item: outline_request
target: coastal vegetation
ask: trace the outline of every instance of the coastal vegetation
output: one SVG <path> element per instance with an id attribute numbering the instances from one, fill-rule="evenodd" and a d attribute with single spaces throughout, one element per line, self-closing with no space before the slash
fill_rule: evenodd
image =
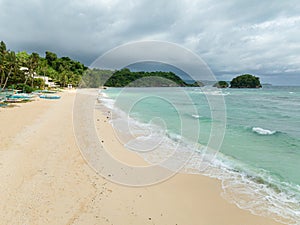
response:
<path id="1" fill-rule="evenodd" d="M 113 75 L 114 71 L 110 70 L 105 70 L 99 69 L 93 68 L 95 69 L 90 69 L 86 70 L 84 74 L 80 83 L 79 87 L 84 88 L 100 88 L 98 87 L 104 86 L 105 82 Z"/>
<path id="2" fill-rule="evenodd" d="M 219 81 L 213 85 L 213 87 L 222 88 L 228 88 L 229 86 L 229 84 L 225 81 Z"/>
<path id="3" fill-rule="evenodd" d="M 154 72 L 143 72 L 145 71 L 137 72 L 132 72 L 127 68 L 125 68 L 114 72 L 114 74 L 106 81 L 105 86 L 112 87 L 136 86 L 140 87 L 167 86 L 188 86 L 188 84 L 186 83 L 179 77 L 172 72 L 164 72 L 160 71 Z M 149 79 L 146 78 L 151 78 Z"/>
<path id="4" fill-rule="evenodd" d="M 0 90 L 3 90 L 7 88 L 24 90 L 26 92 L 30 92 L 37 88 L 42 89 L 46 87 L 43 77 L 48 77 L 52 79 L 54 83 L 62 87 L 66 87 L 69 83 L 73 86 L 78 86 L 84 72 L 87 68 L 83 64 L 68 57 L 63 57 L 59 58 L 55 53 L 48 51 L 45 52 L 45 57 L 41 57 L 38 53 L 32 53 L 30 54 L 25 51 L 16 53 L 8 49 L 2 40 L 0 43 Z"/>
<path id="5" fill-rule="evenodd" d="M 173 87 L 177 86 L 184 87 L 192 87 L 203 86 L 203 83 L 198 81 L 191 84 L 187 83 L 174 73 L 172 72 L 161 72 L 163 71 L 147 72 L 143 71 L 135 72 L 130 71 L 128 68 L 125 68 L 120 70 L 114 71 L 94 69 L 92 70 L 87 70 L 84 77 L 83 76 L 81 87 L 97 87 L 101 86 L 116 87 L 126 87 L 124 86 L 133 87 Z"/>
<path id="6" fill-rule="evenodd" d="M 250 74 L 243 74 L 245 75 L 241 75 L 234 78 L 232 80 L 230 83 L 230 88 L 261 88 L 262 86 L 260 82 L 259 77 L 254 76 Z"/>

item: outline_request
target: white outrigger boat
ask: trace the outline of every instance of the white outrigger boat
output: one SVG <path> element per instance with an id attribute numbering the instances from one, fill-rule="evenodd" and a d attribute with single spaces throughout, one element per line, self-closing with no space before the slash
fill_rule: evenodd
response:
<path id="1" fill-rule="evenodd" d="M 39 96 L 39 97 L 43 99 L 59 99 L 62 97 L 58 95 L 48 94 L 44 94 Z"/>

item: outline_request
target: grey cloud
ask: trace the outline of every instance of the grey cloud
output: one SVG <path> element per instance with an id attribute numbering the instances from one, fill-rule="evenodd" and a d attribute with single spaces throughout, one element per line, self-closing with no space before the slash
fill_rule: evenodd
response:
<path id="1" fill-rule="evenodd" d="M 24 1 L 12 0 L 0 0 L 0 36 L 8 45 L 11 49 L 17 51 L 21 50 L 34 51 L 43 54 L 45 50 L 55 51 L 60 55 L 68 55 L 89 65 L 95 59 L 109 49 L 128 42 L 153 39 L 174 42 L 190 49 L 201 56 L 220 78 L 230 77 L 240 73 L 251 72 L 261 76 L 268 81 L 273 78 L 275 83 L 282 80 L 281 77 L 289 77 L 292 83 L 300 83 L 299 75 L 300 69 L 300 58 L 299 54 L 300 46 L 300 7 L 297 0 L 283 1 L 269 1 L 257 0 L 249 1 L 231 0 L 227 1 L 207 0 L 180 0 L 170 1 L 130 0 L 126 1 L 116 0 L 81 0 L 28 0 Z"/>

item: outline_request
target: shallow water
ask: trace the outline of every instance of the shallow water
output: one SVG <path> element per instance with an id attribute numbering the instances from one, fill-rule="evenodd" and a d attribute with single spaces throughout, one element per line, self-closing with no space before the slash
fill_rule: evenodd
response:
<path id="1" fill-rule="evenodd" d="M 101 92 L 101 98 L 106 105 L 113 109 L 112 125 L 121 133 L 130 133 L 131 138 L 127 138 L 122 141 L 127 148 L 138 152 L 147 160 L 152 163 L 160 162 L 177 150 L 184 154 L 194 153 L 192 158 L 186 165 L 184 171 L 191 173 L 200 173 L 222 180 L 225 198 L 236 203 L 239 207 L 247 209 L 256 214 L 262 214 L 274 217 L 281 217 L 281 221 L 291 224 L 298 224 L 300 220 L 300 107 L 300 87 L 269 87 L 261 89 L 249 89 L 201 90 L 197 88 L 139 88 L 119 89 L 111 88 Z M 197 148 L 192 144 L 196 141 L 201 146 L 206 146 L 215 135 L 221 138 L 222 135 L 212 131 L 214 126 L 226 126 L 223 143 L 219 149 L 212 149 L 220 152 L 215 156 L 215 151 L 206 150 L 201 147 Z M 225 104 L 224 113 L 226 120 L 215 117 L 214 113 L 222 110 L 221 104 L 216 106 L 217 101 L 211 102 L 211 96 L 223 100 Z M 180 157 L 174 160 L 181 161 Z"/>

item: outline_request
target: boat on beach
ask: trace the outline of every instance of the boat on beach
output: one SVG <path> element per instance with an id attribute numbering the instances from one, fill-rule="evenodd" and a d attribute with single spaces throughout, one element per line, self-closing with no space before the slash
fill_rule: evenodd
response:
<path id="1" fill-rule="evenodd" d="M 62 97 L 58 95 L 48 94 L 44 94 L 39 96 L 39 97 L 43 99 L 59 99 Z"/>
<path id="2" fill-rule="evenodd" d="M 7 99 L 3 102 L 8 103 L 18 103 L 26 101 L 26 100 L 20 98 L 12 99 L 9 98 Z"/>
<path id="3" fill-rule="evenodd" d="M 21 99 L 26 100 L 30 99 L 34 97 L 34 95 L 25 93 L 19 93 L 15 94 L 7 96 L 8 99 Z"/>
<path id="4" fill-rule="evenodd" d="M 54 90 L 43 90 L 39 92 L 42 92 L 40 93 L 47 94 L 54 94 L 58 92 Z"/>
<path id="5" fill-rule="evenodd" d="M 25 102 L 30 100 L 38 96 L 43 99 L 58 99 L 62 98 L 58 95 L 53 95 L 58 92 L 57 91 L 51 90 L 39 90 L 29 94 L 27 93 L 21 93 L 21 91 L 19 90 L 7 90 L 0 93 L 0 103 L 16 103 Z"/>

